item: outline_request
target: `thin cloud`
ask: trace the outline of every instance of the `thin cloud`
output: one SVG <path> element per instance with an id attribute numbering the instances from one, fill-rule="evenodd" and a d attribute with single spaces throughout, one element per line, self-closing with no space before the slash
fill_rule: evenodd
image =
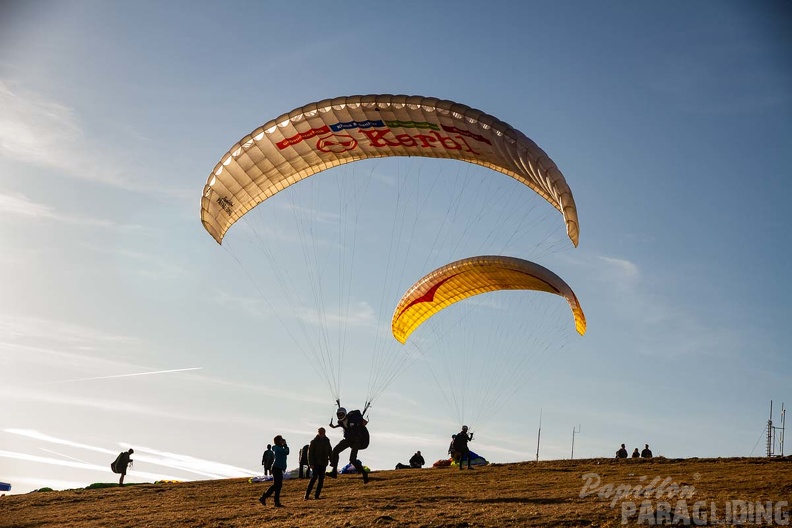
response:
<path id="1" fill-rule="evenodd" d="M 135 161 L 124 158 L 120 152 L 113 153 L 111 147 L 86 137 L 78 114 L 68 106 L 41 94 L 26 90 L 11 82 L 0 78 L 0 156 L 23 163 L 48 168 L 54 168 L 73 178 L 101 183 L 124 189 L 154 195 L 164 195 L 182 200 L 195 195 L 187 189 L 164 188 L 156 185 L 156 180 L 142 181 L 138 174 L 132 174 L 130 168 Z M 139 137 L 127 137 L 131 141 L 141 141 Z"/>
<path id="2" fill-rule="evenodd" d="M 115 378 L 133 377 L 140 376 L 154 375 L 188 371 L 201 370 L 203 367 L 193 367 L 191 368 L 187 368 L 145 372 L 113 375 L 82 378 L 44 382 L 41 384 L 52 384 L 76 382 L 108 379 Z"/>
<path id="3" fill-rule="evenodd" d="M 226 478 L 244 476 L 254 476 L 260 474 L 243 468 L 222 463 L 196 458 L 189 455 L 185 455 L 156 449 L 143 446 L 134 447 L 136 457 L 140 460 L 155 463 L 176 469 L 200 473 L 213 474 L 214 478 Z M 155 457 L 141 457 L 140 453 L 146 453 Z"/>
<path id="4" fill-rule="evenodd" d="M 233 426 L 250 424 L 255 415 L 223 411 L 212 414 L 200 409 L 192 409 L 188 412 L 182 409 L 164 409 L 162 403 L 153 403 L 149 406 L 122 400 L 104 398 L 71 396 L 61 392 L 48 392 L 41 388 L 32 389 L 23 387 L 3 385 L 0 388 L 0 401 L 12 402 L 17 406 L 27 403 L 45 404 L 49 408 L 66 408 L 70 407 L 107 412 L 115 416 L 126 414 L 144 416 L 147 420 L 159 418 L 165 419 L 172 423 L 181 422 Z M 287 394 L 275 390 L 226 382 L 226 386 L 254 394 L 275 395 L 283 399 L 312 404 L 323 401 L 309 396 L 303 397 L 296 393 Z M 193 389 L 200 390 L 204 380 L 197 378 L 192 385 Z"/>
<path id="5" fill-rule="evenodd" d="M 139 343 L 137 339 L 127 336 L 111 334 L 92 328 L 52 319 L 10 315 L 1 315 L 0 320 L 0 349 L 7 352 L 6 357 L 13 361 L 43 366 L 47 369 L 64 368 L 74 372 L 76 366 L 84 376 L 88 374 L 114 372 L 128 372 L 132 369 L 141 370 L 147 367 L 125 361 L 125 357 L 131 357 Z M 8 378 L 6 384 L 18 384 L 21 380 Z"/>
<path id="6" fill-rule="evenodd" d="M 7 351 L 7 356 L 11 361 L 39 366 L 48 369 L 65 369 L 71 371 L 75 370 L 75 365 L 79 365 L 79 370 L 84 372 L 107 371 L 111 370 L 118 371 L 128 370 L 141 367 L 128 362 L 105 358 L 100 356 L 103 352 L 86 346 L 83 350 L 78 349 L 70 351 L 63 349 L 69 346 L 65 344 L 59 346 L 56 342 L 51 346 L 39 346 L 4 342 L 0 341 L 0 351 Z M 20 386 L 24 381 L 17 377 L 13 381 Z M 12 380 L 9 378 L 5 380 L 10 386 Z M 0 391 L 4 390 L 0 386 Z"/>
<path id="7" fill-rule="evenodd" d="M 48 341 L 74 346 L 79 346 L 97 343 L 119 344 L 124 343 L 135 344 L 138 340 L 129 336 L 112 334 L 92 328 L 63 321 L 25 316 L 18 316 L 5 314 L 0 317 L 0 342 L 13 339 L 39 338 L 46 335 Z"/>
<path id="8" fill-rule="evenodd" d="M 85 461 L 74 457 L 73 457 L 47 449 L 43 448 L 39 448 L 40 450 L 71 460 L 82 463 L 89 463 Z"/>
<path id="9" fill-rule="evenodd" d="M 27 196 L 20 194 L 5 194 L 0 192 L 0 215 L 25 218 L 32 220 L 42 220 L 55 221 L 72 225 L 80 225 L 94 227 L 129 230 L 139 230 L 143 226 L 118 224 L 111 221 L 79 215 L 71 215 L 60 213 L 50 206 L 32 201 Z"/>
<path id="10" fill-rule="evenodd" d="M 23 453 L 10 451 L 0 450 L 0 457 L 39 463 L 73 468 L 82 470 L 99 471 L 107 474 L 108 465 L 104 464 L 92 464 L 39 456 Z M 157 480 L 186 480 L 186 479 L 170 475 L 156 473 L 137 471 L 134 472 L 135 477 Z"/>
<path id="11" fill-rule="evenodd" d="M 9 389 L 2 387 L 0 391 L 0 395 L 4 401 L 25 402 L 33 402 L 46 404 L 53 408 L 58 406 L 65 407 L 78 407 L 110 412 L 115 415 L 124 414 L 133 414 L 145 416 L 149 418 L 164 418 L 172 421 L 176 420 L 209 423 L 217 423 L 219 417 L 206 415 L 201 413 L 191 414 L 186 414 L 182 411 L 175 411 L 171 412 L 163 410 L 161 406 L 147 406 L 136 404 L 121 400 L 100 399 L 93 397 L 70 397 L 60 392 L 50 393 L 39 390 L 33 391 L 19 388 Z"/>
<path id="12" fill-rule="evenodd" d="M 153 280 L 169 280 L 178 278 L 182 278 L 193 273 L 193 271 L 173 261 L 158 254 L 127 250 L 118 248 L 109 249 L 104 247 L 93 245 L 85 245 L 87 249 L 100 254 L 113 256 L 124 262 L 124 267 L 131 273 Z"/>
<path id="13" fill-rule="evenodd" d="M 587 273 L 598 294 L 600 302 L 610 304 L 615 323 L 622 329 L 622 338 L 629 339 L 635 352 L 648 356 L 657 356 L 669 359 L 690 355 L 708 355 L 717 352 L 722 355 L 743 339 L 729 328 L 719 328 L 706 324 L 696 312 L 687 305 L 680 305 L 676 299 L 670 298 L 661 290 L 652 291 L 651 284 L 642 281 L 644 274 L 637 264 L 627 259 L 609 256 L 598 256 L 586 261 Z M 668 332 L 668 328 L 673 328 L 674 332 Z"/>
<path id="14" fill-rule="evenodd" d="M 622 285 L 626 281 L 631 284 L 638 280 L 640 278 L 640 274 L 638 266 L 632 262 L 625 259 L 602 256 L 600 256 L 599 260 L 609 265 L 602 269 L 607 278 L 621 281 Z"/>
<path id="15" fill-rule="evenodd" d="M 245 311 L 252 316 L 257 318 L 267 315 L 277 314 L 278 319 L 296 319 L 317 326 L 341 323 L 352 326 L 361 327 L 377 327 L 377 318 L 374 310 L 368 302 L 360 301 L 351 303 L 349 310 L 344 313 L 327 309 L 321 312 L 308 305 L 295 307 L 289 304 L 278 306 L 274 305 L 272 299 L 234 296 L 219 290 L 214 295 L 214 301 L 223 306 L 234 306 Z M 267 305 L 271 309 L 265 310 L 261 307 Z"/>
<path id="16" fill-rule="evenodd" d="M 253 476 L 259 474 L 246 469 L 222 463 L 201 459 L 186 455 L 165 451 L 143 446 L 134 446 L 136 462 L 143 462 L 194 473 L 211 478 L 224 478 L 246 476 Z M 81 443 L 55 437 L 34 430 L 18 429 L 5 429 L 4 432 L 40 441 L 111 455 L 117 454 L 115 450 Z M 131 447 L 127 444 L 118 444 L 125 449 Z M 100 466 L 102 470 L 106 471 L 106 466 Z M 30 458 L 35 455 L 23 455 Z M 139 477 L 142 473 L 135 471 Z M 162 477 L 173 479 L 177 477 Z"/>
<path id="17" fill-rule="evenodd" d="M 86 486 L 85 482 L 81 481 L 54 479 L 49 477 L 45 478 L 36 478 L 25 476 L 17 476 L 13 474 L 8 474 L 3 476 L 14 485 L 14 491 L 18 488 L 27 486 L 28 488 L 37 489 L 45 486 L 57 490 L 67 490 L 81 488 Z"/>
<path id="18" fill-rule="evenodd" d="M 55 101 L 49 100 L 38 94 L 21 90 L 0 79 L 0 154 L 15 160 L 35 165 L 60 169 L 78 178 L 97 181 L 118 186 L 129 186 L 117 170 L 110 166 L 98 166 L 97 161 L 99 148 L 87 148 L 83 132 L 72 109 Z"/>
<path id="19" fill-rule="evenodd" d="M 371 327 L 376 326 L 377 319 L 374 310 L 367 302 L 359 301 L 352 304 L 349 310 L 345 313 L 327 310 L 321 313 L 312 308 L 304 307 L 295 311 L 295 317 L 312 324 L 320 326 L 330 323 L 331 324 L 343 323 L 350 326 L 367 327 Z"/>
<path id="20" fill-rule="evenodd" d="M 315 396 L 298 391 L 285 392 L 278 388 L 272 388 L 266 385 L 246 383 L 204 376 L 198 373 L 195 377 L 201 383 L 209 383 L 252 394 L 266 396 L 276 396 L 280 399 L 313 405 L 324 405 L 326 401 L 325 397 Z"/>

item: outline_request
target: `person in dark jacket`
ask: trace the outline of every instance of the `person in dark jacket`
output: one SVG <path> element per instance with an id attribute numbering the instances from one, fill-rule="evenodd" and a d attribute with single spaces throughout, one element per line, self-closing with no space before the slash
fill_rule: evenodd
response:
<path id="1" fill-rule="evenodd" d="M 468 447 L 468 442 L 473 440 L 473 433 L 468 433 L 468 426 L 463 425 L 462 430 L 454 436 L 454 451 L 458 459 L 460 470 L 463 470 L 463 462 L 467 459 L 468 469 L 472 469 L 471 462 L 470 451 Z"/>
<path id="2" fill-rule="evenodd" d="M 645 444 L 645 447 L 641 453 L 641 458 L 652 458 L 653 456 L 652 452 L 649 448 L 649 444 Z M 636 450 L 637 452 L 637 447 Z"/>
<path id="3" fill-rule="evenodd" d="M 263 454 L 262 459 L 262 464 L 264 467 L 264 475 L 266 476 L 272 473 L 271 469 L 274 462 L 275 456 L 272 450 L 272 446 L 268 443 L 267 448 Z"/>
<path id="4" fill-rule="evenodd" d="M 635 448 L 631 456 L 631 458 L 640 458 L 640 454 L 638 448 Z"/>
<path id="5" fill-rule="evenodd" d="M 124 480 L 127 470 L 128 466 L 132 464 L 133 460 L 130 458 L 134 451 L 131 447 L 128 451 L 119 453 L 115 461 L 111 465 L 111 469 L 116 473 L 120 473 L 119 486 L 124 486 Z"/>
<path id="6" fill-rule="evenodd" d="M 336 412 L 338 424 L 334 425 L 331 419 L 330 427 L 335 428 L 342 427 L 344 431 L 344 438 L 336 445 L 331 454 L 330 465 L 333 469 L 326 475 L 332 478 L 337 478 L 337 468 L 340 451 L 341 452 L 347 448 L 351 448 L 350 455 L 350 462 L 356 469 L 358 473 L 362 474 L 364 484 L 368 483 L 369 478 L 357 456 L 359 450 L 368 447 L 369 436 L 366 427 L 368 421 L 364 419 L 359 410 L 351 411 L 348 415 L 345 408 L 339 407 Z"/>
<path id="7" fill-rule="evenodd" d="M 616 458 L 620 458 L 618 459 L 624 458 L 628 458 L 628 453 L 626 449 L 625 444 L 621 444 L 621 445 L 620 449 L 616 452 Z"/>
<path id="8" fill-rule="evenodd" d="M 274 494 L 275 507 L 282 507 L 280 500 L 280 494 L 282 487 L 284 472 L 287 466 L 287 456 L 289 453 L 289 449 L 285 440 L 280 434 L 274 438 L 274 442 L 273 450 L 275 457 L 272 468 L 273 479 L 273 483 L 258 500 L 262 505 L 266 506 L 266 499 Z"/>
<path id="9" fill-rule="evenodd" d="M 310 477 L 311 473 L 310 471 L 308 454 L 309 450 L 309 445 L 306 444 L 299 452 L 299 461 L 298 478 L 306 478 Z"/>
<path id="10" fill-rule="evenodd" d="M 421 468 L 425 464 L 425 460 L 422 456 L 420 451 L 417 451 L 412 457 L 409 461 L 411 468 Z"/>
<path id="11" fill-rule="evenodd" d="M 317 436 L 310 442 L 307 450 L 308 464 L 311 470 L 311 478 L 305 493 L 304 500 L 309 500 L 312 489 L 316 482 L 316 488 L 314 498 L 319 500 L 324 481 L 326 469 L 332 453 L 332 446 L 329 439 L 326 436 L 326 431 L 323 427 L 319 427 Z"/>
<path id="12" fill-rule="evenodd" d="M 456 434 L 455 434 L 451 436 L 451 440 L 448 451 L 448 454 L 452 460 L 456 460 L 457 458 L 455 450 L 455 442 Z"/>

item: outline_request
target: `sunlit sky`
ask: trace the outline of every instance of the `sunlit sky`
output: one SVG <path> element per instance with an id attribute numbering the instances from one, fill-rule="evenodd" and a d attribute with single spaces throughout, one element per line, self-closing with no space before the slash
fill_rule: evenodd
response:
<path id="1" fill-rule="evenodd" d="M 669 457 L 762 456 L 770 402 L 792 404 L 792 365 L 787 330 L 792 290 L 788 276 L 792 149 L 792 13 L 787 2 L 676 1 L 404 2 L 389 5 L 367 2 L 163 2 L 11 1 L 0 4 L 0 479 L 19 494 L 45 486 L 60 489 L 116 480 L 108 465 L 121 449 L 135 448 L 135 465 L 126 482 L 240 477 L 261 474 L 260 455 L 275 434 L 283 434 L 293 449 L 288 466 L 296 468 L 296 453 L 334 413 L 333 395 L 296 340 L 282 299 L 232 240 L 220 247 L 201 226 L 199 200 L 209 173 L 236 141 L 265 122 L 304 104 L 330 97 L 374 93 L 416 94 L 458 101 L 498 117 L 532 138 L 560 166 L 575 196 L 580 220 L 580 245 L 560 244 L 546 253 L 530 233 L 511 246 L 491 249 L 535 260 L 562 276 L 576 291 L 588 318 L 588 333 L 542 352 L 511 397 L 476 425 L 472 449 L 492 462 L 534 460 L 541 413 L 541 459 L 570 458 L 573 428 L 577 428 L 574 458 L 611 457 L 621 442 Z M 450 437 L 463 424 L 436 382 L 445 365 L 416 361 L 387 386 L 370 411 L 372 444 L 359 458 L 372 469 L 391 469 L 420 449 L 429 463 L 445 457 Z M 399 296 L 380 299 L 375 269 L 384 252 L 357 250 L 346 317 L 349 351 L 340 367 L 342 405 L 361 408 L 371 373 L 366 340 L 388 326 Z M 427 181 L 438 164 L 419 161 L 370 163 L 277 197 L 265 215 L 307 206 L 299 192 L 325 193 L 323 184 L 370 175 L 372 199 L 361 206 L 382 221 L 389 213 L 379 199 L 395 181 Z M 427 259 L 416 242 L 434 228 L 421 224 L 401 289 L 444 261 Z M 391 232 L 363 219 L 356 226 L 360 242 L 389 245 Z M 563 218 L 526 189 L 515 190 L 542 218 L 560 228 Z M 290 244 L 291 232 L 275 226 L 264 243 L 276 252 Z M 482 216 L 480 228 L 513 235 L 510 222 Z M 313 220 L 335 225 L 322 204 L 314 204 Z M 468 165 L 444 160 L 442 171 L 466 173 Z M 466 399 L 477 399 L 472 380 L 459 378 Z M 471 324 L 467 335 L 482 339 L 489 327 Z"/>

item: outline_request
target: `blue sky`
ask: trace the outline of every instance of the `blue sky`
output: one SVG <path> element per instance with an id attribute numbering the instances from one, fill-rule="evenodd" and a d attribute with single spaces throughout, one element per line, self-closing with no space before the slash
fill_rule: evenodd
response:
<path id="1" fill-rule="evenodd" d="M 549 154 L 564 173 L 577 201 L 581 230 L 579 248 L 559 243 L 546 252 L 531 232 L 507 249 L 555 270 L 577 292 L 590 325 L 585 338 L 565 337 L 537 356 L 514 395 L 477 427 L 473 448 L 495 463 L 533 459 L 540 411 L 543 459 L 568 457 L 576 425 L 575 457 L 611 456 L 621 442 L 670 457 L 762 455 L 769 402 L 790 402 L 791 361 L 785 328 L 790 311 L 788 201 L 792 196 L 792 87 L 790 10 L 785 2 L 487 2 L 400 2 L 398 7 L 326 2 L 27 2 L 0 4 L 0 479 L 21 493 L 43 486 L 67 488 L 113 479 L 106 469 L 116 452 L 132 445 L 139 461 L 127 480 L 223 478 L 258 474 L 261 451 L 275 434 L 283 434 L 294 448 L 306 443 L 333 413 L 332 396 L 295 342 L 283 299 L 241 243 L 218 246 L 200 225 L 199 198 L 207 177 L 224 153 L 243 135 L 292 108 L 329 97 L 371 93 L 406 93 L 450 99 L 481 109 L 521 130 Z M 372 447 L 360 456 L 371 468 L 388 469 L 420 449 L 429 462 L 443 457 L 451 435 L 462 425 L 430 373 L 452 369 L 426 349 L 432 367 L 419 360 L 387 387 L 372 409 Z M 381 221 L 395 182 L 428 181 L 437 173 L 467 174 L 469 167 L 410 160 L 351 166 L 280 198 L 261 213 L 265 221 L 305 205 L 307 195 L 323 197 L 342 179 L 371 180 L 371 199 L 360 206 L 371 221 L 352 225 L 372 247 L 391 242 Z M 357 250 L 347 350 L 341 372 L 342 404 L 359 407 L 371 372 L 367 359 L 373 327 L 388 323 L 395 302 L 376 295 L 379 251 Z M 292 267 L 291 231 L 284 225 L 267 234 L 282 266 Z M 397 291 L 445 261 L 421 258 L 417 234 L 414 257 Z M 562 225 L 560 215 L 526 192 L 525 201 L 554 232 Z M 510 235 L 517 231 L 490 214 L 479 223 L 486 232 Z M 335 225 L 331 202 L 318 199 L 311 220 Z M 489 327 L 473 324 L 466 335 L 482 341 Z M 472 236 L 464 250 L 485 248 Z M 474 360 L 487 360 L 487 354 L 473 349 Z"/>

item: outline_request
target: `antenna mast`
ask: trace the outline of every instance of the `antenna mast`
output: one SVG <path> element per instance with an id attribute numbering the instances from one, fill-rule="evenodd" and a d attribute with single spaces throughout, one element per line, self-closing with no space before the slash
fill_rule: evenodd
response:
<path id="1" fill-rule="evenodd" d="M 574 447 L 575 435 L 580 433 L 580 425 L 578 425 L 577 428 L 573 427 L 572 436 L 572 444 L 571 459 L 574 459 Z"/>
<path id="2" fill-rule="evenodd" d="M 767 423 L 767 440 L 766 451 L 767 457 L 784 456 L 784 441 L 785 419 L 785 410 L 784 405 L 782 402 L 781 411 L 781 418 L 780 427 L 774 426 L 772 421 L 773 413 L 773 403 L 771 399 L 770 406 L 770 417 Z M 778 445 L 780 453 L 776 453 L 776 433 L 778 433 Z"/>
<path id="3" fill-rule="evenodd" d="M 781 423 L 779 443 L 780 443 L 780 456 L 783 457 L 784 455 L 784 442 L 785 420 L 785 410 L 784 405 L 782 402 L 781 413 Z"/>
<path id="4" fill-rule="evenodd" d="M 538 433 L 537 440 L 536 459 L 537 463 L 539 459 L 539 449 L 541 433 L 542 410 L 540 407 L 540 417 Z"/>

